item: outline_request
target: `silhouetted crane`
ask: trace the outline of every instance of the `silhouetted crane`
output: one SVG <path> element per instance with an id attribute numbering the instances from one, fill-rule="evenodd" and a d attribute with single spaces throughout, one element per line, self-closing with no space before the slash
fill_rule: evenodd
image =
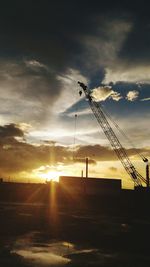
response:
<path id="1" fill-rule="evenodd" d="M 130 176 L 133 181 L 135 186 L 137 187 L 141 187 L 143 181 L 149 188 L 149 177 L 146 179 L 137 171 L 132 163 L 129 158 L 125 149 L 121 144 L 111 126 L 109 123 L 100 103 L 97 102 L 93 100 L 92 96 L 90 91 L 84 83 L 78 81 L 78 83 L 83 90 L 87 99 L 91 109 L 99 124 L 103 130 L 103 131 L 110 143 L 117 156 L 121 162 L 126 171 Z M 143 156 L 143 161 L 147 163 L 148 161 L 148 159 L 144 157 Z"/>

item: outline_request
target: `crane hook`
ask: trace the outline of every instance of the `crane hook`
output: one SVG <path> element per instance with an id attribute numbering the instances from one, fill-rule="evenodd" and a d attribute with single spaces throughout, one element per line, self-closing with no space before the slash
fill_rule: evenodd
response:
<path id="1" fill-rule="evenodd" d="M 80 90 L 79 92 L 80 98 L 82 94 L 82 90 Z"/>

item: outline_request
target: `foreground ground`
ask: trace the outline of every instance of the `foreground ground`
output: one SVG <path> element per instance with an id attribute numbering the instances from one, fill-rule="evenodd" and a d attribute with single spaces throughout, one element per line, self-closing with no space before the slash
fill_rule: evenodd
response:
<path id="1" fill-rule="evenodd" d="M 61 207 L 41 204 L 24 204 L 0 203 L 0 266 L 5 267 L 19 267 L 34 266 L 38 267 L 49 266 L 53 266 L 84 267 L 88 266 L 92 267 L 96 266 L 109 267 L 113 266 L 118 267 L 146 267 L 150 266 L 149 244 L 147 246 L 150 236 L 150 221 L 149 216 L 144 217 L 140 216 L 124 215 L 124 212 L 115 214 L 87 208 L 81 209 L 78 207 L 65 206 Z"/>

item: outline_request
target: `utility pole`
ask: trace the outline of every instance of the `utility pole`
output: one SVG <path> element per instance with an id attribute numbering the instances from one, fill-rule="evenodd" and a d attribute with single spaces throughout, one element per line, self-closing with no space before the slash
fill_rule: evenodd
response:
<path id="1" fill-rule="evenodd" d="M 149 162 L 147 158 L 143 157 L 143 160 L 146 164 L 146 184 L 148 190 L 149 188 L 150 183 L 149 178 Z"/>
<path id="2" fill-rule="evenodd" d="M 85 178 L 83 178 L 83 190 L 84 190 L 84 194 L 86 195 L 86 178 L 88 178 L 88 158 L 85 158 L 85 164 L 86 164 L 86 175 Z M 82 171 L 83 172 L 83 171 Z M 83 176 L 82 177 L 83 177 Z"/>
<path id="3" fill-rule="evenodd" d="M 86 158 L 86 178 L 88 178 L 88 158 Z"/>
<path id="4" fill-rule="evenodd" d="M 149 164 L 147 162 L 146 167 L 146 178 L 147 184 L 147 188 L 149 188 Z"/>

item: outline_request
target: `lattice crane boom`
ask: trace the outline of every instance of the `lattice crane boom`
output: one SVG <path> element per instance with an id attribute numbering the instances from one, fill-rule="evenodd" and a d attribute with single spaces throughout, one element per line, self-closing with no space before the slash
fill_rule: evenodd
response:
<path id="1" fill-rule="evenodd" d="M 139 173 L 135 168 L 128 156 L 125 149 L 124 148 L 121 144 L 111 126 L 108 121 L 106 116 L 99 102 L 94 101 L 86 85 L 80 82 L 78 82 L 78 83 L 83 90 L 88 101 L 91 109 L 93 113 L 99 124 L 103 130 L 103 131 L 110 143 L 117 156 L 121 162 L 126 171 L 130 176 L 133 181 L 135 186 L 142 186 L 142 182 L 146 183 L 146 179 L 141 175 Z"/>

